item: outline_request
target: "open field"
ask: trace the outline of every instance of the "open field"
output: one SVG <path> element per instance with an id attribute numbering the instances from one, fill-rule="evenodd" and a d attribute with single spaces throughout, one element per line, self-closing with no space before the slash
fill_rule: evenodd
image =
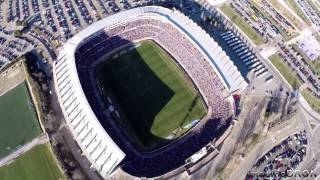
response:
<path id="1" fill-rule="evenodd" d="M 254 44 L 259 45 L 263 44 L 264 42 L 263 38 L 248 24 L 242 19 L 238 13 L 233 10 L 233 8 L 228 5 L 224 4 L 226 5 L 221 6 L 220 9 L 226 16 L 228 16 L 231 21 L 237 26 L 251 39 Z"/>
<path id="2" fill-rule="evenodd" d="M 293 44 L 291 45 L 293 49 L 293 50 L 297 52 L 305 61 L 314 72 L 319 76 L 320 76 L 320 58 L 319 56 L 316 60 L 312 61 L 310 60 L 306 54 L 304 54 L 304 52 L 299 48 L 297 44 Z"/>
<path id="3" fill-rule="evenodd" d="M 7 155 L 13 151 L 19 146 L 24 144 L 37 136 L 41 133 L 41 129 L 35 113 L 29 93 L 25 83 L 22 83 L 16 87 L 0 97 L 0 112 L 1 116 L 0 121 L 0 157 Z"/>
<path id="4" fill-rule="evenodd" d="M 269 58 L 272 63 L 278 70 L 286 80 L 293 88 L 297 88 L 301 86 L 301 82 L 300 81 L 294 72 L 289 68 L 287 64 L 285 64 L 281 58 L 281 57 L 276 54 L 273 55 L 269 57 Z"/>
<path id="5" fill-rule="evenodd" d="M 117 57 L 110 60 L 102 65 L 98 71 L 99 80 L 107 93 L 111 93 L 115 98 L 126 118 L 122 117 L 121 120 L 131 134 L 133 133 L 144 147 L 153 147 L 157 146 L 158 142 L 162 142 L 177 129 L 179 130 L 193 120 L 200 119 L 206 114 L 206 108 L 203 103 L 202 98 L 191 82 L 183 73 L 170 56 L 152 41 L 144 41 L 139 47 L 133 48 Z"/>
<path id="6" fill-rule="evenodd" d="M 25 79 L 25 75 L 21 61 L 17 63 L 13 64 L 9 67 L 9 65 L 6 71 L 5 69 L 5 72 L 0 72 L 0 96 L 18 84 L 22 83 Z"/>
<path id="7" fill-rule="evenodd" d="M 311 107 L 316 111 L 320 113 L 320 100 L 318 98 L 311 94 L 311 93 L 308 89 L 304 89 L 301 93 Z"/>
<path id="8" fill-rule="evenodd" d="M 3 180 L 61 180 L 65 179 L 65 178 L 62 172 L 59 168 L 55 161 L 54 156 L 50 150 L 48 144 L 44 145 L 39 145 L 17 158 L 14 162 L 6 166 L 0 167 L 0 179 Z"/>
<path id="9" fill-rule="evenodd" d="M 309 25 L 311 25 L 311 22 L 300 7 L 295 0 L 287 0 L 285 1 L 290 8 L 306 23 Z"/>

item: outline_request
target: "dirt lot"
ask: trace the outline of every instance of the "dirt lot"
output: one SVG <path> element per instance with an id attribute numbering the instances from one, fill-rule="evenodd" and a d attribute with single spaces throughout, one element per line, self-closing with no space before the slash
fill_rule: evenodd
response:
<path id="1" fill-rule="evenodd" d="M 16 86 L 25 80 L 25 76 L 22 63 L 23 62 L 19 61 L 8 68 L 2 72 L 0 72 L 0 96 Z"/>

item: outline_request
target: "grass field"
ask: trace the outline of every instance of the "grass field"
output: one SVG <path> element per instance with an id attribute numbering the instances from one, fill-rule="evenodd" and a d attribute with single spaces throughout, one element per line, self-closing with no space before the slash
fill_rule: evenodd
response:
<path id="1" fill-rule="evenodd" d="M 189 123 L 193 120 L 200 119 L 206 114 L 206 108 L 203 103 L 202 99 L 192 84 L 166 52 L 161 49 L 158 45 L 151 41 L 143 41 L 140 46 L 129 51 L 107 62 L 100 67 L 98 71 L 98 76 L 102 85 L 105 89 L 113 94 L 120 106 L 126 118 L 122 118 L 125 122 L 126 128 L 130 133 L 135 135 L 142 146 L 147 149 L 152 148 L 164 141 L 167 136 L 172 135 L 172 132 Z"/>
<path id="2" fill-rule="evenodd" d="M 53 155 L 48 146 L 50 145 L 38 145 L 29 151 L 19 157 L 13 162 L 7 166 L 0 167 L 0 179 L 3 180 L 61 180 L 65 179 L 64 175 L 57 165 Z"/>
<path id="3" fill-rule="evenodd" d="M 309 90 L 305 89 L 301 92 L 301 93 L 310 106 L 316 111 L 320 113 L 320 100 L 312 94 L 311 93 Z"/>
<path id="4" fill-rule="evenodd" d="M 248 24 L 245 22 L 243 18 L 241 18 L 239 14 L 233 10 L 231 6 L 224 4 L 226 5 L 221 6 L 220 9 L 226 16 L 228 16 L 231 21 L 236 25 L 251 39 L 254 44 L 259 45 L 263 44 L 264 42 L 263 38 Z"/>
<path id="5" fill-rule="evenodd" d="M 311 25 L 311 21 L 308 18 L 304 13 L 302 9 L 300 7 L 295 0 L 285 0 L 285 1 L 290 8 L 306 23 L 309 25 Z"/>
<path id="6" fill-rule="evenodd" d="M 297 88 L 301 86 L 301 82 L 300 81 L 294 72 L 289 68 L 287 64 L 285 64 L 281 58 L 281 57 L 276 54 L 273 55 L 269 57 L 269 58 L 272 63 L 278 70 L 286 80 L 292 87 L 296 89 Z"/>
<path id="7" fill-rule="evenodd" d="M 22 145 L 31 140 L 42 132 L 34 110 L 31 104 L 31 100 L 25 82 L 16 87 L 0 97 L 0 151 L 0 157 L 7 155 L 13 151 L 14 151 L 17 146 Z"/>

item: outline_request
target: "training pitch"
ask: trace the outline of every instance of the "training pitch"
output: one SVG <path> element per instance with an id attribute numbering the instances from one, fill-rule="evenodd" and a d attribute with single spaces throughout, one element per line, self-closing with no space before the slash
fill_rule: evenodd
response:
<path id="1" fill-rule="evenodd" d="M 14 151 L 17 147 L 22 145 L 28 142 L 34 138 L 41 133 L 41 129 L 38 122 L 35 111 L 33 107 L 31 99 L 25 83 L 22 83 L 5 94 L 0 96 L 0 154 L 0 158 L 5 156 Z"/>
<path id="2" fill-rule="evenodd" d="M 207 112 L 206 107 L 200 94 L 184 71 L 178 66 L 169 54 L 152 41 L 144 41 L 135 47 L 131 47 L 121 50 L 114 54 L 97 69 L 97 74 L 98 80 L 105 96 L 111 96 L 115 101 L 120 110 L 121 118 L 120 126 L 125 129 L 129 136 L 145 150 L 153 149 L 168 142 L 170 138 L 175 139 L 188 130 L 188 128 L 183 128 L 194 120 L 198 120 L 204 117 Z"/>
<path id="3" fill-rule="evenodd" d="M 61 171 L 58 166 L 51 151 L 50 152 L 49 145 L 39 145 L 17 158 L 16 160 L 7 166 L 0 167 L 0 179 L 3 180 L 61 180 L 66 179 Z"/>

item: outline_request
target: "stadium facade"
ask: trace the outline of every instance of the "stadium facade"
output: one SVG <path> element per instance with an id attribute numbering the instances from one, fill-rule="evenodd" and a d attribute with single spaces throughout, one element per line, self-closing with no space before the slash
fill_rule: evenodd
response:
<path id="1" fill-rule="evenodd" d="M 80 32 L 66 42 L 60 50 L 59 55 L 53 66 L 53 70 L 56 92 L 58 96 L 58 100 L 62 110 L 68 126 L 83 153 L 91 163 L 93 169 L 97 171 L 101 176 L 106 177 L 113 173 L 126 156 L 125 150 L 119 147 L 100 123 L 89 102 L 79 78 L 76 55 L 80 51 L 79 48 L 95 35 L 111 27 L 118 27 L 123 25 L 124 23 L 141 19 L 155 20 L 167 23 L 173 27 L 189 40 L 209 63 L 226 91 L 224 98 L 238 90 L 242 90 L 248 85 L 232 62 L 226 54 L 210 36 L 198 26 L 184 15 L 177 11 L 155 6 L 148 6 L 128 10 L 110 16 L 93 24 Z"/>

